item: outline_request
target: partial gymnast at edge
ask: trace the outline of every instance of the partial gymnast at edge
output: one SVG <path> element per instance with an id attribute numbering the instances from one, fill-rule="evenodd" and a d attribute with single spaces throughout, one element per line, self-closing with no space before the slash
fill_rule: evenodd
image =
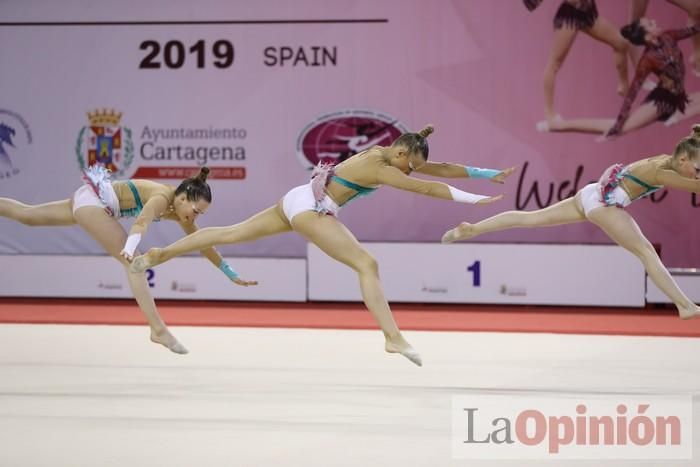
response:
<path id="1" fill-rule="evenodd" d="M 486 219 L 475 224 L 463 223 L 445 233 L 442 239 L 444 244 L 473 238 L 482 234 L 514 228 L 527 228 L 568 224 L 587 220 L 598 226 L 615 242 L 639 258 L 654 284 L 675 304 L 682 319 L 688 319 L 700 316 L 700 307 L 693 303 L 680 289 L 662 262 L 652 245 L 643 234 L 635 221 L 624 209 L 634 201 L 647 196 L 664 187 L 677 189 L 688 192 L 700 193 L 700 125 L 694 125 L 691 135 L 682 139 L 676 146 L 673 155 L 660 155 L 637 161 L 628 165 L 616 164 L 608 168 L 597 183 L 586 185 L 576 195 L 543 209 L 525 212 L 519 211 L 508 211 Z"/>

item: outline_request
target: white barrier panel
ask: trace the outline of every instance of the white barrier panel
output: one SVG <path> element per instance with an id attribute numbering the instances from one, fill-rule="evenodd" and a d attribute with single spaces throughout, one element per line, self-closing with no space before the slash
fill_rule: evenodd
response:
<path id="1" fill-rule="evenodd" d="M 483 303 L 601 306 L 643 306 L 645 297 L 645 272 L 638 259 L 618 246 L 606 245 L 466 244 L 365 243 L 365 247 L 377 258 L 386 295 L 389 300 L 403 302 Z M 361 297 L 356 274 L 349 268 L 329 258 L 314 246 L 308 245 L 309 300 L 360 301 Z"/>
<path id="2" fill-rule="evenodd" d="M 700 303 L 700 269 L 668 268 L 671 275 L 683 292 L 695 303 Z M 646 300 L 650 303 L 672 303 L 647 276 Z"/>
<path id="3" fill-rule="evenodd" d="M 174 259 L 147 272 L 147 276 L 154 298 L 202 300 L 269 301 L 306 301 L 306 263 L 305 259 L 232 258 L 227 260 L 243 279 L 259 281 L 259 286 L 243 287 L 233 283 L 207 260 L 199 257 L 184 257 Z M 2 276 L 0 283 L 0 296 L 27 297 L 74 297 L 97 298 L 123 298 L 132 296 L 128 285 L 124 268 L 112 258 L 104 256 L 49 256 L 18 255 L 14 256 L 0 256 L 0 269 Z"/>

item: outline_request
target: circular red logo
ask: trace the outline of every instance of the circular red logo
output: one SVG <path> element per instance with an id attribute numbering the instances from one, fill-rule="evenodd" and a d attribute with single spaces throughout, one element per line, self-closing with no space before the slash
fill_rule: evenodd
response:
<path id="1" fill-rule="evenodd" d="M 337 164 L 357 153 L 376 145 L 389 145 L 401 134 L 408 132 L 407 128 L 395 118 L 385 114 L 368 110 L 345 110 L 319 117 L 302 130 L 297 140 L 297 155 L 304 167 L 311 169 L 319 163 Z"/>

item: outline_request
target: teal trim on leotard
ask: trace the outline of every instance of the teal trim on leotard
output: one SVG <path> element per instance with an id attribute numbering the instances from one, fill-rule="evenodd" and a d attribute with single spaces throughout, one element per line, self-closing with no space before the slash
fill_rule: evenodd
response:
<path id="1" fill-rule="evenodd" d="M 343 203 L 346 204 L 358 197 L 366 196 L 374 192 L 378 188 L 370 188 L 362 186 L 340 177 L 334 174 L 331 179 L 331 180 L 357 192 L 347 200 Z"/>
<path id="2" fill-rule="evenodd" d="M 357 192 L 357 196 L 365 196 L 370 194 L 378 188 L 370 188 L 362 186 L 347 180 L 336 175 L 332 175 L 332 180 L 340 184 Z"/>
<path id="3" fill-rule="evenodd" d="M 120 209 L 120 217 L 135 217 L 139 216 L 143 208 L 143 204 L 137 189 L 134 183 L 130 180 L 126 182 L 134 197 L 135 202 L 136 206 L 133 208 L 124 209 Z"/>
<path id="4" fill-rule="evenodd" d="M 639 198 L 649 195 L 664 187 L 660 186 L 655 186 L 651 185 L 632 175 L 628 173 L 624 173 L 623 177 L 631 180 L 647 190 L 638 197 Z"/>

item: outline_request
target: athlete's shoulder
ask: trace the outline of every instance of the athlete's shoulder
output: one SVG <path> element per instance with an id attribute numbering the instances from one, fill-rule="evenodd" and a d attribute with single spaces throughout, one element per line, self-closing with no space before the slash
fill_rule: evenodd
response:
<path id="1" fill-rule="evenodd" d="M 381 146 L 373 146 L 366 150 L 364 155 L 368 158 L 378 162 L 385 162 L 384 152 L 385 148 Z"/>
<path id="2" fill-rule="evenodd" d="M 643 161 L 649 164 L 652 164 L 658 168 L 665 168 L 673 157 L 671 155 L 663 154 L 658 154 L 660 155 L 653 156 L 646 159 Z"/>

